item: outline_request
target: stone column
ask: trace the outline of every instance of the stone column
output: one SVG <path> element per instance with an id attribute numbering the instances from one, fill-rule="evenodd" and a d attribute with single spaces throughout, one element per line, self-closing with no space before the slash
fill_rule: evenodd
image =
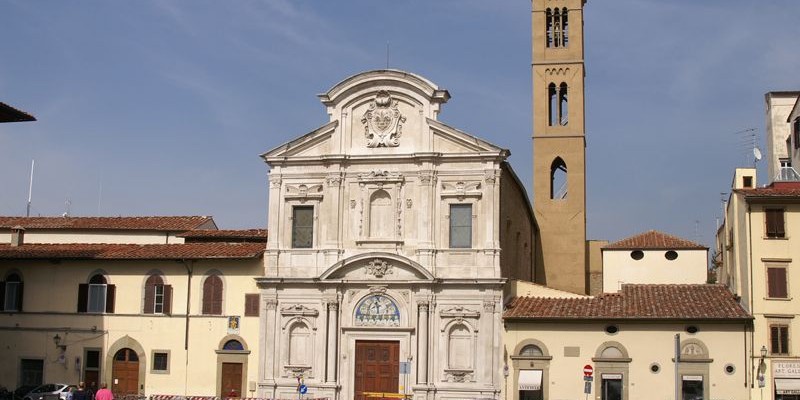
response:
<path id="1" fill-rule="evenodd" d="M 265 262 L 265 276 L 278 276 L 278 250 L 281 244 L 281 226 L 280 222 L 282 218 L 281 211 L 281 192 L 282 180 L 279 174 L 272 175 L 272 171 L 269 176 L 269 196 L 268 213 L 269 217 L 268 228 L 269 234 L 267 248 L 264 256 Z"/>
<path id="2" fill-rule="evenodd" d="M 327 305 L 328 312 L 327 321 L 327 336 L 327 359 L 326 382 L 336 382 L 336 369 L 338 333 L 338 310 L 339 306 L 337 302 L 329 302 Z"/>
<path id="3" fill-rule="evenodd" d="M 429 307 L 429 302 L 425 301 L 418 301 L 418 324 L 417 343 L 418 347 L 417 364 L 417 382 L 421 384 L 426 384 L 428 381 L 428 346 L 429 334 L 428 329 Z"/>
<path id="4" fill-rule="evenodd" d="M 275 379 L 275 367 L 278 355 L 278 349 L 276 345 L 276 319 L 277 299 L 266 299 L 265 302 L 266 319 L 264 327 L 265 336 L 264 341 L 264 353 L 263 357 L 265 361 L 263 365 L 263 379 L 269 383 L 274 383 Z"/>

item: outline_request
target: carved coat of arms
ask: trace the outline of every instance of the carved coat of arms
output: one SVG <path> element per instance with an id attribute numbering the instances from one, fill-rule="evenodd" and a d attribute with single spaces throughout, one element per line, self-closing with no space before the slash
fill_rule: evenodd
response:
<path id="1" fill-rule="evenodd" d="M 397 106 L 398 102 L 392 98 L 388 91 L 382 90 L 377 93 L 375 98 L 363 116 L 361 121 L 365 129 L 365 136 L 367 139 L 367 147 L 371 148 L 380 147 L 397 147 L 399 144 L 399 139 L 402 133 L 402 124 L 407 120 L 400 112 Z"/>

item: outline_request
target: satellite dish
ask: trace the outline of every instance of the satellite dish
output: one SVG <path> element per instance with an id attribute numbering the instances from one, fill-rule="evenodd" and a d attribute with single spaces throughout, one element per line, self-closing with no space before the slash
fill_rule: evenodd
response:
<path id="1" fill-rule="evenodd" d="M 762 158 L 762 154 L 760 150 L 756 147 L 754 147 L 753 150 L 754 157 L 756 161 L 760 161 Z"/>

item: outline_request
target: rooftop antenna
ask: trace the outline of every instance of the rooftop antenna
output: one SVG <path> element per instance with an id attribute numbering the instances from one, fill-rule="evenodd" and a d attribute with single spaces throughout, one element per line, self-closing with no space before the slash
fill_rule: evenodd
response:
<path id="1" fill-rule="evenodd" d="M 70 216 L 71 206 L 71 201 L 69 197 L 68 196 L 65 200 L 65 212 L 61 215 L 64 217 L 68 217 Z"/>
<path id="2" fill-rule="evenodd" d="M 98 216 L 102 215 L 100 213 L 101 208 L 102 192 L 102 182 L 103 178 L 102 176 L 102 172 L 101 172 L 99 181 L 98 198 L 97 207 L 97 211 L 96 215 Z"/>
<path id="3" fill-rule="evenodd" d="M 753 168 L 756 168 L 757 164 L 763 157 L 761 150 L 757 147 L 757 136 L 756 138 L 757 130 L 754 128 L 750 128 L 734 132 L 734 134 L 745 134 L 746 136 L 742 143 L 739 144 L 744 145 L 749 151 L 752 155 L 753 159 Z M 749 165 L 749 159 L 748 162 Z"/>
<path id="4" fill-rule="evenodd" d="M 699 231 L 699 227 L 700 221 L 696 219 L 694 222 L 695 222 L 694 232 L 695 236 L 695 241 L 698 243 L 700 243 L 701 239 Z"/>
<path id="5" fill-rule="evenodd" d="M 386 68 L 388 71 L 389 67 L 389 41 L 387 41 L 386 44 Z"/>
<path id="6" fill-rule="evenodd" d="M 32 193 L 33 179 L 34 173 L 35 161 L 36 160 L 32 159 L 30 174 L 29 189 L 26 211 L 26 217 L 30 217 L 32 198 Z"/>

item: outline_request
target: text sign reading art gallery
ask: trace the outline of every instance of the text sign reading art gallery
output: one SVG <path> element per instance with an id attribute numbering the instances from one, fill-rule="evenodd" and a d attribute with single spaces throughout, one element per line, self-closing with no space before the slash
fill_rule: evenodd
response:
<path id="1" fill-rule="evenodd" d="M 774 370 L 773 376 L 777 378 L 783 377 L 786 378 L 795 378 L 800 377 L 800 361 L 773 361 L 772 365 Z"/>
<path id="2" fill-rule="evenodd" d="M 386 296 L 382 295 L 371 295 L 362 300 L 356 309 L 355 318 L 355 325 L 360 326 L 400 326 L 400 321 L 399 310 L 393 300 Z"/>

